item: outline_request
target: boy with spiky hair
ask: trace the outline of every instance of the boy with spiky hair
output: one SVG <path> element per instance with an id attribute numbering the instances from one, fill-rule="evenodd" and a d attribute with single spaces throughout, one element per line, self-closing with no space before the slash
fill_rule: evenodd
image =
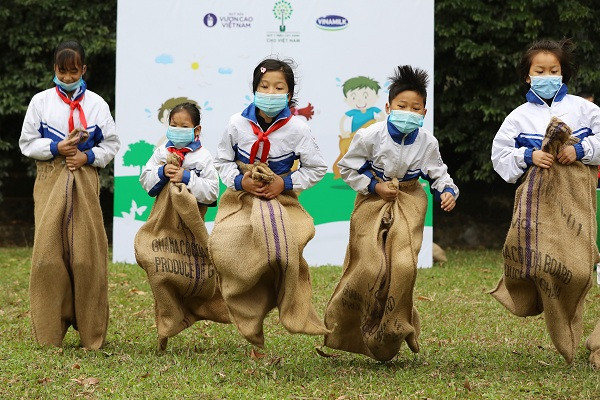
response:
<path id="1" fill-rule="evenodd" d="M 370 78 L 363 76 L 358 76 L 347 80 L 342 87 L 346 102 L 352 109 L 347 111 L 342 117 L 340 124 L 340 141 L 339 143 L 340 153 L 333 165 L 334 177 L 336 179 L 341 177 L 337 163 L 347 152 L 353 137 L 357 130 L 368 126 L 380 120 L 383 120 L 385 116 L 380 108 L 374 107 L 379 97 L 378 92 L 381 88 L 378 82 Z"/>
<path id="2" fill-rule="evenodd" d="M 385 107 L 388 118 L 357 131 L 346 154 L 338 163 L 342 177 L 357 193 L 350 224 L 350 237 L 344 264 L 343 275 L 327 307 L 324 323 L 334 331 L 325 337 L 325 346 L 366 355 L 381 361 L 390 360 L 398 353 L 401 343 L 405 341 L 413 352 L 419 352 L 418 338 L 420 327 L 418 314 L 413 305 L 413 291 L 427 205 L 427 197 L 417 178 L 422 177 L 431 181 L 431 188 L 437 198 L 441 198 L 441 208 L 448 212 L 454 208 L 458 190 L 441 158 L 437 140 L 430 132 L 422 128 L 426 109 L 428 76 L 426 71 L 406 65 L 397 68 L 391 79 L 388 102 Z"/>

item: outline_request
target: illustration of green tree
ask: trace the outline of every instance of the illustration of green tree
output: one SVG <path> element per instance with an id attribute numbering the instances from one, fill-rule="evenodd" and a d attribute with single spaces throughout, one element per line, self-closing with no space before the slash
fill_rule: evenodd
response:
<path id="1" fill-rule="evenodd" d="M 153 154 L 155 146 L 143 140 L 137 142 L 129 144 L 128 149 L 125 153 L 123 157 L 123 166 L 140 166 L 140 175 L 142 168 L 147 162 Z"/>
<path id="2" fill-rule="evenodd" d="M 280 0 L 275 3 L 273 10 L 276 19 L 281 19 L 280 32 L 284 32 L 286 28 L 284 21 L 290 18 L 293 10 L 291 5 L 288 1 Z"/>

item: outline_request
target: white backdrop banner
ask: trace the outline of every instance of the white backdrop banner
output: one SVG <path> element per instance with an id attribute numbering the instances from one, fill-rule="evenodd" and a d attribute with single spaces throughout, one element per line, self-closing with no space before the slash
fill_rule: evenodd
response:
<path id="1" fill-rule="evenodd" d="M 315 220 L 316 236 L 305 249 L 305 256 L 310 265 L 342 265 L 348 239 L 350 219 L 355 193 L 336 175 L 335 162 L 346 149 L 354 130 L 384 117 L 390 76 L 398 65 L 408 64 L 427 70 L 433 83 L 434 0 L 382 0 L 375 2 L 352 0 L 250 0 L 240 1 L 206 0 L 147 1 L 119 0 L 117 29 L 116 124 L 123 145 L 115 160 L 115 191 L 113 237 L 113 261 L 135 263 L 133 242 L 136 232 L 148 217 L 154 199 L 148 196 L 139 183 L 139 174 L 155 147 L 164 143 L 168 113 L 173 106 L 183 101 L 194 101 L 202 111 L 202 144 L 215 156 L 218 141 L 231 115 L 244 109 L 253 99 L 251 82 L 253 68 L 264 58 L 292 59 L 295 63 L 297 107 L 292 111 L 306 120 L 330 168 L 323 181 L 300 195 L 300 201 Z M 431 267 L 432 222 L 431 198 L 418 267 Z M 425 127 L 433 132 L 433 85 L 429 86 Z M 216 208 L 207 213 L 207 227 L 211 230 Z"/>

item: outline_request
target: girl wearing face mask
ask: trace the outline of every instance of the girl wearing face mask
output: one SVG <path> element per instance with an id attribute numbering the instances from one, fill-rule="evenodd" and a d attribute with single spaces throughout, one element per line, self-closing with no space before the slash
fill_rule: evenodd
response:
<path id="1" fill-rule="evenodd" d="M 169 115 L 169 126 L 166 133 L 167 143 L 163 146 L 157 148 L 145 166 L 140 176 L 140 182 L 149 195 L 154 197 L 158 195 L 165 185 L 169 182 L 184 183 L 200 204 L 211 205 L 216 202 L 219 192 L 218 177 L 211 154 L 201 145 L 200 138 L 201 127 L 200 122 L 200 110 L 193 104 L 188 102 L 179 104 L 172 109 Z M 169 159 L 176 160 L 178 165 L 167 162 Z"/>
<path id="2" fill-rule="evenodd" d="M 37 161 L 37 174 L 34 188 L 35 212 L 35 239 L 33 248 L 30 284 L 31 314 L 34 333 L 38 343 L 59 346 L 70 325 L 78 330 L 82 347 L 97 349 L 104 344 L 108 322 L 107 243 L 99 200 L 98 168 L 104 168 L 113 158 L 121 146 L 108 104 L 97 94 L 89 90 L 83 78 L 86 71 L 85 51 L 79 42 L 71 40 L 58 44 L 54 54 L 54 86 L 37 94 L 31 100 L 24 119 L 19 145 L 24 155 Z"/>
<path id="3" fill-rule="evenodd" d="M 326 174 L 327 167 L 307 124 L 300 118 L 291 114 L 290 106 L 294 105 L 294 74 L 289 62 L 273 59 L 265 59 L 256 66 L 253 73 L 254 102 L 241 112 L 232 116 L 218 146 L 215 164 L 221 179 L 227 188 L 220 200 L 214 227 L 209 240 L 209 250 L 216 269 L 220 276 L 223 295 L 233 321 L 242 335 L 253 344 L 260 347 L 264 345 L 262 323 L 267 313 L 275 307 L 279 308 L 280 321 L 289 332 L 311 334 L 324 334 L 326 330 L 311 303 L 311 290 L 308 267 L 302 255 L 303 248 L 315 233 L 312 219 L 299 203 L 296 192 L 312 187 Z M 295 160 L 299 160 L 299 169 L 292 170 Z M 261 175 L 267 168 L 266 175 Z"/>
<path id="4" fill-rule="evenodd" d="M 592 282 L 592 267 L 599 258 L 596 242 L 596 206 L 597 167 L 600 163 L 600 107 L 581 97 L 568 94 L 567 85 L 577 72 L 572 59 L 572 42 L 566 39 L 560 41 L 542 40 L 532 43 L 523 55 L 518 68 L 520 79 L 529 86 L 525 103 L 513 110 L 505 119 L 493 140 L 491 158 L 495 171 L 507 182 L 514 183 L 520 180 L 515 196 L 514 214 L 503 248 L 505 272 L 496 288 L 491 294 L 512 313 L 518 316 L 530 316 L 544 313 L 549 334 L 558 351 L 571 363 L 583 333 L 582 321 L 583 303 Z M 591 352 L 590 361 L 594 367 L 600 367 L 600 322 L 587 341 L 587 347 Z M 556 279 L 555 267 L 544 261 L 559 259 L 569 280 Z M 578 231 L 569 230 L 569 226 L 578 226 Z M 550 135 L 544 144 L 547 130 Z"/>
<path id="5" fill-rule="evenodd" d="M 568 39 L 558 42 L 550 40 L 542 40 L 532 44 L 524 54 L 518 68 L 520 77 L 529 87 L 526 97 L 527 102 L 518 107 L 507 116 L 493 140 L 491 158 L 495 171 L 507 182 L 514 183 L 533 165 L 546 169 L 551 167 L 555 161 L 568 166 L 577 160 L 589 165 L 600 165 L 600 108 L 579 96 L 569 95 L 567 85 L 576 72 L 572 58 L 572 43 Z M 573 135 L 580 139 L 579 143 L 565 147 L 556 157 L 541 150 L 541 146 L 548 124 L 553 116 L 558 117 L 571 128 Z"/>

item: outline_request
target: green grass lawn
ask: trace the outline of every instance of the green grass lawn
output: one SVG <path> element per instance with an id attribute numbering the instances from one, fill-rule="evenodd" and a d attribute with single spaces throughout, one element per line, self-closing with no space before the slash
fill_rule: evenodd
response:
<path id="1" fill-rule="evenodd" d="M 433 399 L 463 398 L 508 399 L 600 399 L 600 373 L 588 365 L 588 353 L 582 340 L 573 365 L 566 365 L 551 343 L 541 316 L 524 319 L 513 316 L 487 294 L 502 274 L 501 251 L 448 251 L 448 263 L 426 270 L 419 270 L 415 292 L 415 302 L 422 318 L 421 353 L 413 355 L 404 344 L 398 357 L 387 363 L 379 363 L 364 356 L 322 349 L 335 357 L 326 358 L 318 355 L 314 348 L 322 344 L 322 338 L 288 334 L 277 322 L 277 312 L 270 313 L 265 322 L 266 356 L 257 360 L 248 356 L 252 348 L 232 326 L 201 322 L 171 339 L 165 354 L 157 354 L 152 295 L 144 271 L 136 265 L 109 264 L 109 296 L 111 313 L 107 344 L 100 352 L 80 349 L 77 333 L 71 329 L 66 336 L 63 348 L 38 347 L 32 338 L 29 314 L 28 285 L 31 249 L 0 249 L 0 398 L 80 398 L 155 399 Z M 312 269 L 314 300 L 320 316 L 341 274 L 341 267 L 327 266 Z M 584 341 L 600 318 L 600 289 L 595 285 L 588 294 L 584 319 Z"/>

